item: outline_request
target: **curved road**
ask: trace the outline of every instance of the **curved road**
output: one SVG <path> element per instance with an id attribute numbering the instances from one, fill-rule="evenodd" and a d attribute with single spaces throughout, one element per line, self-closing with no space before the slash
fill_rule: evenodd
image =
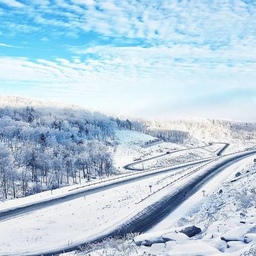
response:
<path id="1" fill-rule="evenodd" d="M 0 221 L 5 219 L 9 219 L 24 213 L 35 210 L 42 209 L 40 208 L 51 206 L 55 204 L 65 202 L 71 200 L 94 193 L 107 189 L 114 186 L 117 186 L 138 180 L 144 179 L 161 173 L 166 172 L 177 170 L 186 167 L 192 166 L 200 163 L 204 163 L 213 159 L 208 158 L 199 160 L 195 163 L 195 161 L 186 163 L 182 165 L 176 166 L 158 171 L 144 171 L 143 176 L 136 176 L 136 174 L 131 174 L 127 175 L 125 179 L 121 177 L 114 178 L 110 185 L 108 181 L 96 183 L 103 185 L 96 188 L 89 185 L 79 187 L 79 188 L 71 190 L 69 194 L 61 195 L 57 198 L 53 198 L 38 202 L 31 203 L 28 205 L 20 206 L 5 210 L 0 211 Z M 126 169 L 135 171 L 143 171 L 142 169 L 133 168 L 133 166 L 147 161 L 161 157 L 166 155 L 168 153 L 164 153 L 159 155 L 129 164 L 123 167 Z M 206 146 L 187 148 L 173 151 L 169 153 L 172 154 L 177 152 L 186 151 L 194 149 L 205 148 L 211 146 L 212 144 Z M 225 144 L 224 149 L 230 144 L 224 143 L 220 143 L 216 143 L 217 144 Z M 90 185 L 93 186 L 95 183 Z M 218 156 L 222 153 L 218 154 Z"/>
<path id="2" fill-rule="evenodd" d="M 45 207 L 51 206 L 57 203 L 60 203 L 71 200 L 107 189 L 114 186 L 118 186 L 122 184 L 125 184 L 129 182 L 134 182 L 135 180 L 139 180 L 143 179 L 165 172 L 173 171 L 179 169 L 195 165 L 199 163 L 203 163 L 212 160 L 209 158 L 207 159 L 202 159 L 196 162 L 189 162 L 185 164 L 164 169 L 159 171 L 155 171 L 149 172 L 147 171 L 143 172 L 143 176 L 136 176 L 136 174 L 131 174 L 127 175 L 125 179 L 121 177 L 114 178 L 110 184 L 106 182 L 98 182 L 97 184 L 101 184 L 103 186 L 95 187 L 90 187 L 90 185 L 82 186 L 77 189 L 70 190 L 70 194 L 61 195 L 57 198 L 53 198 L 38 202 L 31 203 L 27 205 L 20 206 L 5 210 L 0 211 L 0 221 L 8 218 L 9 219 L 24 213 L 35 210 Z M 125 169 L 134 170 L 138 170 L 143 171 L 140 169 L 133 168 L 134 165 L 154 159 L 167 155 L 165 154 L 167 153 L 132 163 L 124 166 Z M 172 154 L 177 152 L 184 151 L 193 149 L 204 148 L 212 145 L 205 145 L 207 146 L 189 148 L 187 149 L 177 150 L 170 153 Z M 218 144 L 226 144 L 222 150 L 230 144 L 224 143 L 215 143 Z M 95 185 L 95 183 L 91 185 Z"/>
<path id="3" fill-rule="evenodd" d="M 127 233 L 134 232 L 142 232 L 148 230 L 172 211 L 180 204 L 190 196 L 204 184 L 214 175 L 223 170 L 225 166 L 248 155 L 256 153 L 256 151 L 246 152 L 241 156 L 234 156 L 230 159 L 222 161 L 219 165 L 209 169 L 202 175 L 192 180 L 181 188 L 181 189 L 173 194 L 165 196 L 160 202 L 154 202 L 151 206 L 146 208 L 136 215 L 131 219 L 124 222 L 117 228 L 108 232 L 103 235 L 85 241 L 81 244 L 59 250 L 48 252 L 43 252 L 39 255 L 50 255 L 57 254 L 64 251 L 71 251 L 80 248 L 85 243 L 99 241 L 110 236 L 122 236 Z M 34 203 L 29 205 L 3 211 L 0 212 L 0 221 L 6 219 L 13 218 L 18 215 L 59 203 L 77 198 L 85 195 L 95 193 L 112 187 L 142 179 L 164 172 L 175 170 L 201 163 L 210 161 L 209 157 L 208 159 L 203 159 L 195 163 L 187 163 L 183 165 L 152 172 L 142 172 L 140 176 L 132 174 L 124 180 L 125 179 L 118 179 L 112 182 L 110 182 L 99 187 L 87 187 L 78 191 L 74 191 L 67 195 L 64 195 L 58 198 L 53 198 L 46 201 Z M 226 149 L 229 144 L 225 144 L 223 148 L 219 150 L 217 155 L 221 155 L 224 150 Z M 207 147 L 208 146 L 198 147 L 188 149 L 178 150 L 181 151 Z M 139 161 L 142 162 L 159 157 L 160 157 L 159 156 Z M 130 166 L 138 163 L 138 162 L 130 164 Z M 165 153 L 160 156 L 166 155 Z"/>
<path id="4" fill-rule="evenodd" d="M 183 149 L 171 151 L 165 152 L 167 153 L 160 154 L 156 156 L 148 158 L 131 163 L 124 166 L 124 169 L 128 170 L 137 171 L 143 171 L 143 169 L 139 168 L 134 168 L 134 166 L 148 161 L 162 157 L 167 155 L 172 154 L 179 152 L 192 150 L 195 149 L 201 149 L 209 147 L 213 145 L 214 144 L 224 144 L 223 148 L 217 151 L 217 156 L 221 156 L 222 154 L 230 144 L 228 143 L 216 142 L 205 146 L 195 147 L 194 147 Z"/>
<path id="5" fill-rule="evenodd" d="M 234 155 L 220 161 L 214 166 L 207 168 L 184 185 L 181 186 L 179 190 L 172 193 L 164 196 L 161 201 L 154 202 L 149 206 L 144 209 L 140 212 L 135 215 L 131 218 L 125 221 L 118 226 L 108 231 L 103 234 L 96 236 L 86 240 L 78 245 L 72 246 L 74 247 L 65 248 L 61 251 L 58 250 L 49 252 L 44 252 L 43 255 L 51 255 L 75 250 L 80 248 L 88 243 L 93 242 L 99 242 L 108 237 L 118 237 L 123 236 L 128 233 L 137 232 L 144 232 L 148 230 L 168 215 L 193 194 L 197 191 L 205 184 L 214 176 L 222 171 L 227 167 L 240 160 L 246 157 L 251 155 L 256 154 L 256 150 L 252 151 L 246 152 Z"/>

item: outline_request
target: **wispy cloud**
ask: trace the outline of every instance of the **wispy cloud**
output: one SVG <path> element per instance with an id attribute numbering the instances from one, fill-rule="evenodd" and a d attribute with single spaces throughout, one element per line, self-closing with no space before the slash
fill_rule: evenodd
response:
<path id="1" fill-rule="evenodd" d="M 0 0 L 0 3 L 2 3 L 11 7 L 19 8 L 24 7 L 24 4 L 20 3 L 19 1 L 11 0 Z"/>
<path id="2" fill-rule="evenodd" d="M 9 45 L 10 44 L 0 43 L 0 47 L 14 48 L 15 48 L 15 46 Z"/>
<path id="3" fill-rule="evenodd" d="M 36 24 L 44 26 L 48 26 L 63 28 L 67 34 L 71 34 L 71 31 L 78 33 L 94 31 L 102 36 L 117 38 L 123 38 L 123 43 L 128 39 L 143 39 L 145 44 L 156 45 L 171 45 L 177 43 L 182 43 L 198 45 L 209 45 L 213 48 L 217 48 L 227 44 L 234 39 L 243 38 L 245 34 L 255 32 L 255 6 L 251 4 L 240 1 L 231 2 L 226 0 L 219 3 L 215 1 L 211 2 L 169 1 L 165 0 L 158 2 L 139 1 L 135 0 L 127 1 L 116 1 L 112 0 L 99 2 L 91 0 L 86 1 L 78 0 L 69 1 L 65 0 L 56 0 L 53 4 L 43 0 L 41 1 L 33 1 L 23 12 L 19 12 L 13 14 L 18 15 L 26 14 L 33 19 Z M 249 24 L 245 21 L 250 20 Z"/>
<path id="4" fill-rule="evenodd" d="M 13 49 L 26 49 L 26 47 L 24 46 L 20 46 L 3 43 L 0 43 L 0 47 L 3 47 Z"/>
<path id="5" fill-rule="evenodd" d="M 170 1 L 126 0 L 122 1 L 110 0 L 106 1 L 86 0 L 36 0 L 29 3 L 25 1 L 0 1 L 0 31 L 5 37 L 0 46 L 6 49 L 5 57 L 0 58 L 1 81 L 28 84 L 34 83 L 34 91 L 41 95 L 51 91 L 57 95 L 57 89 L 63 95 L 75 95 L 74 99 L 85 97 L 87 103 L 96 106 L 107 105 L 114 110 L 126 100 L 133 103 L 128 107 L 130 111 L 161 109 L 182 109 L 186 105 L 188 110 L 197 102 L 224 94 L 234 98 L 240 97 L 231 93 L 239 87 L 256 94 L 254 82 L 256 78 L 254 74 L 256 66 L 256 5 L 251 1 L 231 1 L 227 0 L 219 1 Z M 35 51 L 15 51 L 13 45 L 25 45 Z M 6 13 L 2 6 L 7 6 L 12 10 Z M 211 101 L 211 108 L 217 102 Z"/>

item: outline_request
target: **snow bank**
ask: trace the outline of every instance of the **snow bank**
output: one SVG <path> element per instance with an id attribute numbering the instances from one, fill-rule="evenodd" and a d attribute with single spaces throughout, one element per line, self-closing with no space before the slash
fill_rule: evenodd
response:
<path id="1" fill-rule="evenodd" d="M 168 229 L 170 230 L 166 230 L 163 232 L 153 232 L 139 235 L 134 238 L 134 241 L 137 246 L 145 245 L 146 246 L 151 246 L 152 244 L 159 243 L 165 243 L 169 241 L 185 241 L 189 239 L 188 236 L 182 233 L 181 233 L 176 229 Z"/>
<path id="2" fill-rule="evenodd" d="M 231 229 L 225 233 L 221 236 L 221 239 L 227 242 L 234 241 L 240 241 L 245 242 L 245 238 L 244 238 L 246 234 L 251 233 L 256 233 L 256 223 L 254 224 L 246 224 L 248 225 L 238 227 Z"/>

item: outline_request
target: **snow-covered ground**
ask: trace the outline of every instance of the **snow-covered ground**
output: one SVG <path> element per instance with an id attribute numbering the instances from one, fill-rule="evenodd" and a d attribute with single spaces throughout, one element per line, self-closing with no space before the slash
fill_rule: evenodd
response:
<path id="1" fill-rule="evenodd" d="M 160 223 L 147 233 L 135 237 L 134 239 L 137 243 L 141 241 L 154 244 L 150 247 L 141 246 L 137 248 L 131 240 L 108 240 L 101 244 L 92 245 L 87 247 L 84 252 L 75 252 L 64 255 L 86 255 L 95 256 L 120 255 L 144 256 L 155 255 L 159 256 L 178 255 L 187 255 L 191 256 L 202 255 L 206 256 L 237 255 L 248 255 L 252 256 L 256 255 L 256 187 L 255 183 L 256 173 L 256 165 L 253 161 L 256 156 L 250 156 L 243 160 L 236 163 L 228 168 L 213 179 L 205 186 Z M 194 237 L 190 238 L 179 232 L 185 227 L 194 225 L 201 228 L 202 232 Z M 167 242 L 163 243 L 164 239 Z"/>
<path id="2" fill-rule="evenodd" d="M 79 243 L 87 238 L 97 237 L 142 209 L 165 194 L 170 188 L 163 189 L 158 193 L 154 194 L 153 192 L 164 187 L 175 179 L 174 172 L 159 174 L 153 177 L 116 187 L 110 188 L 101 192 L 86 195 L 76 199 L 21 215 L 17 217 L 10 218 L 0 222 L 0 236 L 0 255 L 27 255 L 59 248 L 68 247 Z M 241 215 L 246 224 L 255 223 L 255 208 L 249 207 L 246 213 L 240 214 L 244 207 L 238 208 L 238 204 L 234 205 L 237 196 L 234 192 L 242 190 L 246 186 L 250 189 L 256 187 L 249 177 L 256 178 L 252 173 L 255 167 L 252 163 L 252 156 L 246 160 L 226 171 L 197 193 L 166 219 L 167 222 L 160 223 L 152 232 L 157 232 L 160 236 L 165 233 L 173 237 L 172 232 L 162 230 L 166 228 L 170 230 L 189 225 L 200 225 L 203 231 L 201 235 L 192 240 L 180 235 L 177 241 L 154 245 L 150 248 L 143 247 L 137 248 L 133 255 L 152 255 L 187 255 L 183 253 L 189 251 L 189 255 L 211 255 L 239 253 L 249 249 L 252 243 L 246 244 L 240 241 L 227 243 L 219 238 L 226 232 L 244 225 L 240 221 Z M 157 138 L 134 131 L 121 130 L 116 134 L 120 143 L 115 148 L 115 164 L 122 173 L 127 171 L 122 167 L 138 158 L 143 159 L 178 149 L 184 149 L 186 147 L 171 143 L 160 142 L 149 147 L 142 147 L 147 143 Z M 161 158 L 152 161 L 144 166 L 151 169 L 162 168 L 179 163 L 207 157 L 212 157 L 221 146 L 213 144 L 207 148 L 181 152 L 174 154 L 167 154 Z M 76 185 L 15 200 L 0 202 L 0 211 L 21 205 L 28 204 L 49 198 L 61 196 L 82 186 Z M 230 178 L 235 179 L 234 174 L 241 172 L 240 179 L 232 182 L 224 181 Z M 219 198 L 224 202 L 217 212 L 209 212 L 213 209 L 218 209 Z M 103 254 L 101 250 L 89 253 L 92 255 L 110 255 L 112 254 Z M 241 142 L 240 146 L 231 147 L 235 152 L 245 147 Z M 254 240 L 254 235 L 249 234 L 248 240 Z M 177 189 L 179 185 L 173 184 L 172 189 Z M 239 230 L 240 239 L 245 238 Z M 202 190 L 205 190 L 206 196 L 203 196 Z M 113 255 L 126 255 L 121 253 Z M 152 234 L 146 235 L 150 238 Z M 228 222 L 227 219 L 234 219 Z M 243 198 L 242 191 L 240 196 Z M 232 199 L 233 194 L 236 198 Z"/>
<path id="3" fill-rule="evenodd" d="M 189 178 L 185 178 L 174 184 L 163 189 L 144 200 L 140 201 L 151 193 L 149 185 L 153 187 L 163 187 L 168 180 L 172 181 L 173 176 L 166 173 L 142 180 L 107 189 L 101 192 L 87 195 L 74 200 L 54 205 L 2 221 L 0 224 L 0 230 L 6 231 L 0 234 L 0 255 L 24 255 L 35 254 L 49 251 L 56 248 L 62 248 L 74 245 L 91 238 L 99 236 L 123 222 L 127 220 L 143 209 L 164 196 L 179 188 L 181 185 L 186 183 Z M 191 208 L 191 203 L 195 204 L 195 200 L 191 199 L 188 208 Z M 202 199 L 201 192 L 199 198 Z M 228 175 L 225 171 L 225 177 Z"/>
<path id="4" fill-rule="evenodd" d="M 115 165 L 121 172 L 125 171 L 122 167 L 132 162 L 137 159 L 142 159 L 169 151 L 183 149 L 186 147 L 176 144 L 172 143 L 167 143 L 160 141 L 157 143 L 152 143 L 152 146 L 149 146 L 151 141 L 155 141 L 157 138 L 140 132 L 127 130 L 117 130 L 116 133 L 117 141 L 119 144 L 115 147 L 114 152 L 114 157 Z M 143 146 L 147 145 L 147 147 Z"/>
<path id="5" fill-rule="evenodd" d="M 247 123 L 237 121 L 225 120 L 216 120 L 192 118 L 177 120 L 167 121 L 151 121 L 146 122 L 150 129 L 155 130 L 176 130 L 190 133 L 191 141 L 196 140 L 196 143 L 221 142 L 226 142 L 230 143 L 230 147 L 227 148 L 227 154 L 236 151 L 243 150 L 250 147 L 255 147 L 256 143 L 256 124 L 247 122 Z"/>
<path id="6" fill-rule="evenodd" d="M 120 186 L 107 189 L 101 192 L 91 194 L 66 202 L 58 204 L 5 220 L 0 222 L 0 230 L 6 231 L 0 234 L 0 255 L 27 255 L 32 252 L 34 253 L 60 248 L 67 247 L 79 243 L 85 239 L 93 236 L 97 237 L 105 230 L 113 225 L 123 221 L 124 218 L 128 218 L 129 214 L 139 212 L 151 203 L 150 199 L 141 201 L 145 198 L 152 192 L 152 197 L 159 197 L 153 194 L 153 192 L 157 189 L 164 187 L 166 183 L 173 181 L 173 176 L 170 172 L 169 174 L 160 174 L 153 177 Z M 22 200 L 23 204 L 27 198 L 23 198 Z M 150 191 L 150 186 L 152 186 L 152 191 Z M 42 199 L 38 195 L 38 200 Z M 51 194 L 47 194 L 51 198 Z"/>
<path id="7" fill-rule="evenodd" d="M 139 249 L 137 255 L 141 255 L 145 252 L 152 255 L 214 255 L 240 255 L 246 252 L 252 251 L 251 247 L 256 244 L 256 187 L 255 183 L 256 175 L 256 163 L 254 162 L 255 156 L 251 156 L 231 166 L 213 179 L 205 186 L 165 219 L 145 235 L 135 238 L 138 239 L 157 240 L 156 237 L 167 236 L 176 240 L 161 244 L 155 244 L 148 248 L 144 247 Z M 202 231 L 199 235 L 185 241 L 183 237 L 179 237 L 175 238 L 175 231 L 179 231 L 185 226 L 194 226 L 200 227 Z M 248 255 L 256 255 L 252 253 Z"/>
<path id="8" fill-rule="evenodd" d="M 119 130 L 116 135 L 119 144 L 115 147 L 114 156 L 115 165 L 120 172 L 126 172 L 122 167 L 134 161 L 146 159 L 153 156 L 157 156 L 169 152 L 173 154 L 168 154 L 163 157 L 151 160 L 136 167 L 144 169 L 155 169 L 164 168 L 183 163 L 196 160 L 203 158 L 215 156 L 217 151 L 223 147 L 223 144 L 204 144 L 205 148 L 194 148 L 197 146 L 192 146 L 186 147 L 186 146 L 168 142 L 159 141 L 159 142 L 148 147 L 142 147 L 147 143 L 156 140 L 156 138 L 149 135 L 138 132 L 137 131 Z M 172 152 L 179 150 L 186 150 L 184 151 L 173 153 Z M 187 150 L 192 147 L 194 149 Z"/>

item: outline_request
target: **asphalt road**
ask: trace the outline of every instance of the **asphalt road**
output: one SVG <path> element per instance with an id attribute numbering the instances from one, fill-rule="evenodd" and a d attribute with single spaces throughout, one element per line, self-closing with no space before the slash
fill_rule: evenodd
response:
<path id="1" fill-rule="evenodd" d="M 75 250 L 79 249 L 83 246 L 91 242 L 99 242 L 109 237 L 121 237 L 129 233 L 139 232 L 144 232 L 150 229 L 171 213 L 173 211 L 183 202 L 196 192 L 214 176 L 222 171 L 229 166 L 242 159 L 246 157 L 251 155 L 256 154 L 256 150 L 248 152 L 245 152 L 241 155 L 234 155 L 228 159 L 224 159 L 213 167 L 210 167 L 204 172 L 199 176 L 197 176 L 184 185 L 180 187 L 180 189 L 171 194 L 167 195 L 160 201 L 155 202 L 127 221 L 117 228 L 103 235 L 96 238 L 92 238 L 85 241 L 85 242 L 70 248 L 66 248 L 61 251 L 53 251 L 45 253 L 44 255 L 55 255 L 64 251 L 66 252 Z"/>
<path id="2" fill-rule="evenodd" d="M 196 191 L 214 175 L 224 169 L 226 165 L 230 164 L 232 162 L 237 161 L 242 157 L 234 157 L 230 160 L 213 169 L 208 170 L 208 172 L 194 180 L 192 180 L 173 194 L 169 195 L 164 198 L 160 202 L 156 202 L 135 216 L 130 220 L 123 223 L 121 227 L 103 236 L 91 240 L 72 247 L 54 251 L 42 253 L 39 255 L 56 255 L 64 251 L 70 251 L 81 248 L 81 246 L 89 242 L 101 241 L 101 240 L 110 236 L 122 236 L 128 233 L 135 232 L 143 232 L 149 229 L 161 220 L 171 212 L 179 205 Z M 0 221 L 13 218 L 21 214 L 26 214 L 26 213 L 56 204 L 71 200 L 90 194 L 105 190 L 117 186 L 144 179 L 160 173 L 167 172 L 195 165 L 195 163 L 187 163 L 180 167 L 174 167 L 165 169 L 159 172 L 146 172 L 143 176 L 137 177 L 136 175 L 132 175 L 124 180 L 122 179 L 116 180 L 110 184 L 103 184 L 99 187 L 87 187 L 81 191 L 74 191 L 70 194 L 62 196 L 41 202 L 34 203 L 29 205 L 4 211 L 0 211 Z M 227 143 L 220 151 L 219 149 L 218 155 L 221 155 L 228 145 Z M 175 151 L 175 152 L 194 149 L 208 147 L 206 146 L 202 147 L 197 147 Z M 156 157 L 148 158 L 139 162 L 144 162 L 167 154 L 163 154 Z M 202 159 L 201 164 L 210 160 L 208 159 Z M 128 168 L 135 164 L 140 163 L 138 162 L 128 165 Z M 252 154 L 252 153 L 246 151 L 245 155 Z"/>
<path id="3" fill-rule="evenodd" d="M 223 148 L 217 152 L 216 156 L 221 156 L 222 154 L 226 149 L 229 145 L 228 143 L 216 142 L 208 145 L 198 147 L 194 147 L 183 149 L 171 151 L 167 151 L 166 153 L 160 154 L 156 156 L 152 157 L 137 161 L 134 162 L 124 166 L 124 169 L 128 170 L 137 171 L 143 171 L 143 169 L 141 168 L 137 168 L 133 167 L 139 164 L 144 163 L 150 160 L 156 159 L 164 156 L 173 154 L 178 152 L 187 151 L 195 149 L 201 149 L 206 148 L 212 146 L 212 144 L 224 144 Z"/>
<path id="4" fill-rule="evenodd" d="M 125 179 L 121 178 L 117 178 L 110 183 L 101 182 L 99 187 L 87 186 L 83 188 L 85 189 L 79 190 L 74 190 L 69 194 L 65 195 L 61 195 L 57 198 L 51 198 L 44 201 L 39 202 L 35 202 L 28 205 L 0 211 L 0 221 L 13 218 L 19 215 L 23 214 L 46 207 L 71 200 L 91 194 L 106 190 L 110 188 L 126 184 L 132 182 L 142 180 L 166 172 L 174 171 L 180 169 L 203 163 L 210 161 L 208 157 L 207 159 L 203 159 L 196 162 L 189 162 L 185 164 L 164 169 L 156 172 L 152 172 L 148 171 L 142 175 L 138 177 L 136 174 L 132 174 L 126 177 Z"/>

